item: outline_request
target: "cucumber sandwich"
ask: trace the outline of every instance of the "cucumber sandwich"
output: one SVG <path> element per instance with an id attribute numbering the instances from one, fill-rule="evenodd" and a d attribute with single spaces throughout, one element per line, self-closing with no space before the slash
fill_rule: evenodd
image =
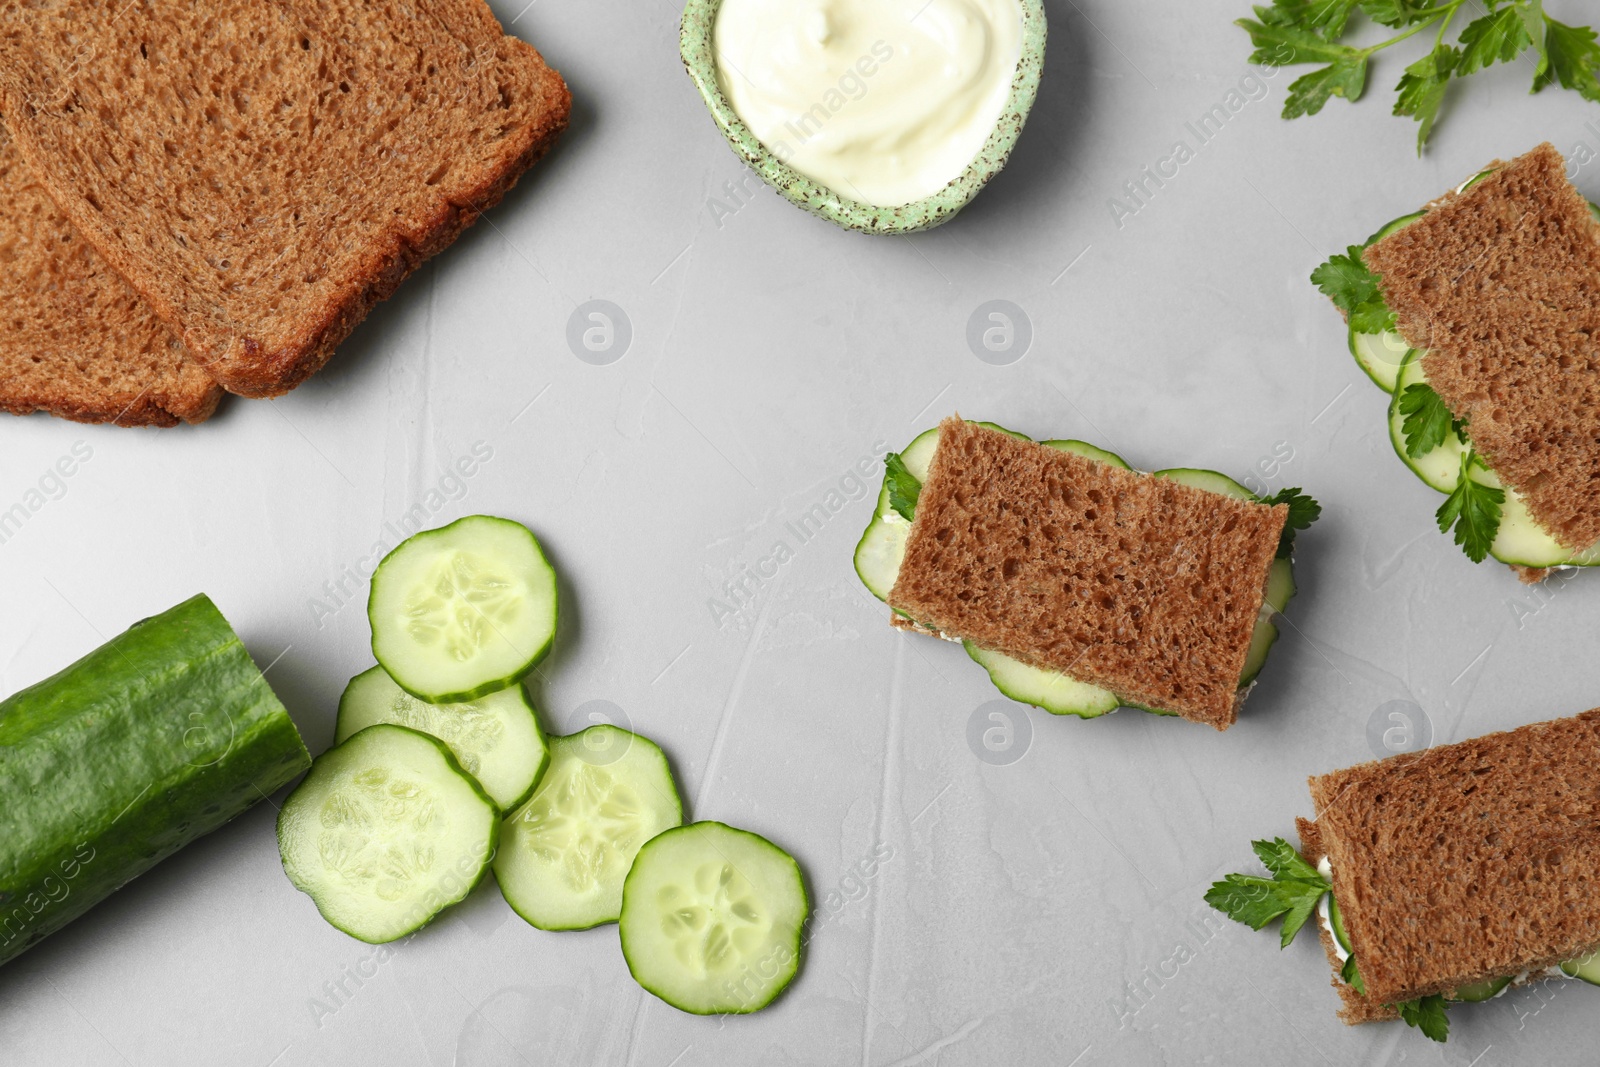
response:
<path id="1" fill-rule="evenodd" d="M 886 459 L 886 476 L 873 518 L 856 549 L 855 566 L 867 589 L 893 609 L 892 625 L 961 642 L 1005 696 L 1056 713 L 1095 718 L 1125 705 L 1228 728 L 1278 635 L 1274 619 L 1294 592 L 1290 555 L 1295 533 L 1315 520 L 1321 508 L 1295 488 L 1261 499 L 1217 472 L 1180 468 L 1148 474 L 1133 470 L 1117 455 L 1077 440 L 1034 442 L 1002 428 L 950 418 Z"/>
<path id="2" fill-rule="evenodd" d="M 1590 889 L 1600 874 L 1600 830 L 1593 769 L 1600 760 L 1600 709 L 1415 753 L 1402 754 L 1309 779 L 1316 819 L 1297 819 L 1300 852 L 1281 839 L 1253 843 L 1271 878 L 1233 873 L 1211 887 L 1205 898 L 1210 905 L 1257 930 L 1282 915 L 1282 946 L 1310 922 L 1317 923 L 1343 1005 L 1339 1017 L 1351 1024 L 1400 1018 L 1439 1042 L 1448 1035 L 1447 1009 L 1459 1003 L 1487 1000 L 1517 985 L 1569 977 L 1600 985 L 1600 899 Z"/>
<path id="3" fill-rule="evenodd" d="M 1600 324 L 1600 210 L 1585 202 L 1566 177 L 1564 160 L 1546 143 L 1510 163 L 1495 163 L 1428 207 L 1388 223 L 1367 241 L 1327 260 L 1311 278 L 1346 316 L 1350 351 L 1370 378 L 1389 394 L 1389 435 L 1399 457 L 1428 486 L 1446 495 L 1435 516 L 1475 563 L 1489 556 L 1510 565 L 1524 582 L 1541 581 L 1552 568 L 1600 564 L 1600 386 L 1594 343 Z"/>

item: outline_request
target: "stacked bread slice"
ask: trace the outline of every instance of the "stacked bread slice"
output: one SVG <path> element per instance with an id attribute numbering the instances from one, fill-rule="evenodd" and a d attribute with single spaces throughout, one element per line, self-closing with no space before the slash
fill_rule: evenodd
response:
<path id="1" fill-rule="evenodd" d="M 1600 790 L 1593 771 L 1600 759 L 1600 709 L 1342 770 L 1309 779 L 1316 820 L 1298 820 L 1303 853 L 1311 863 L 1329 862 L 1333 891 L 1365 989 L 1364 995 L 1336 975 L 1333 981 L 1345 1004 L 1340 1016 L 1350 1024 L 1395 1017 L 1394 1005 L 1492 980 L 1538 978 L 1554 965 L 1584 956 L 1600 946 L 1600 908 L 1592 890 L 1600 869 Z M 1336 973 L 1342 965 L 1326 926 L 1322 941 Z"/>
<path id="2" fill-rule="evenodd" d="M 322 366 L 340 341 L 423 260 L 442 249 L 506 192 L 564 130 L 571 102 L 566 85 L 533 48 L 505 34 L 483 0 L 213 2 L 48 0 L 0 5 L 0 98 L 9 139 L 0 154 L 9 196 L 0 206 L 0 252 L 28 265 L 6 277 L 8 321 L 0 346 L 0 407 L 124 425 L 203 420 L 215 406 L 219 387 L 246 396 L 280 396 Z"/>
<path id="3" fill-rule="evenodd" d="M 1243 692 L 1239 684 L 1288 508 L 1233 498 L 1046 447 L 952 417 L 942 421 L 928 479 L 921 489 L 902 564 L 888 599 L 890 606 L 927 628 L 1109 690 L 1127 703 L 1162 709 L 1224 730 L 1235 721 Z"/>

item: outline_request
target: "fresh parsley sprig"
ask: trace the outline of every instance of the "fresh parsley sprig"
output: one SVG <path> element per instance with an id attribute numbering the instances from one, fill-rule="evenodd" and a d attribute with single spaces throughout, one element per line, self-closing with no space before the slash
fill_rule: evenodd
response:
<path id="1" fill-rule="evenodd" d="M 1499 529 L 1505 497 L 1504 490 L 1478 481 L 1471 476 L 1474 469 L 1488 470 L 1477 457 L 1475 450 L 1469 449 L 1462 456 L 1458 484 L 1437 511 L 1436 518 L 1441 532 L 1448 532 L 1454 527 L 1454 540 L 1475 563 L 1483 561 Z"/>
<path id="2" fill-rule="evenodd" d="M 1377 277 L 1364 263 L 1360 246 L 1350 246 L 1346 254 L 1335 254 L 1313 271 L 1310 280 L 1346 314 L 1350 325 L 1357 333 L 1380 333 L 1395 329 L 1395 318 L 1382 296 Z"/>
<path id="3" fill-rule="evenodd" d="M 1252 841 L 1252 849 L 1273 877 L 1269 879 L 1253 875 L 1230 874 L 1210 887 L 1204 898 L 1208 904 L 1232 918 L 1258 930 L 1273 920 L 1282 917 L 1281 947 L 1287 947 L 1304 925 L 1323 895 L 1331 889 L 1330 884 L 1281 837 L 1270 841 Z"/>
<path id="4" fill-rule="evenodd" d="M 1561 23 L 1543 10 L 1544 0 L 1275 0 L 1269 5 L 1254 5 L 1254 17 L 1235 22 L 1249 33 L 1254 49 L 1250 61 L 1263 65 L 1326 64 L 1292 82 L 1282 111 L 1285 119 L 1318 113 L 1333 95 L 1355 102 L 1365 91 L 1369 60 L 1380 52 L 1430 28 L 1435 29 L 1431 50 L 1407 66 L 1399 81 L 1393 113 L 1418 121 L 1418 154 L 1422 152 L 1437 121 L 1448 85 L 1497 63 L 1510 63 L 1531 49 L 1535 52 L 1532 93 L 1554 84 L 1577 92 L 1589 101 L 1600 102 L 1600 44 L 1593 29 Z M 1366 48 L 1340 43 L 1358 12 L 1370 21 L 1399 32 Z M 1466 15 L 1482 13 L 1464 26 L 1454 43 L 1446 41 L 1447 32 L 1464 7 Z"/>
<path id="5" fill-rule="evenodd" d="M 1442 995 L 1423 996 L 1418 999 L 1393 1005 L 1407 1025 L 1421 1030 L 1424 1035 L 1436 1042 L 1446 1042 L 1450 1025 L 1446 1013 L 1448 1002 Z"/>
<path id="6" fill-rule="evenodd" d="M 1257 930 L 1276 918 L 1283 917 L 1280 946 L 1286 948 L 1303 927 L 1325 893 L 1331 892 L 1331 884 L 1282 838 L 1252 842 L 1253 851 L 1273 877 L 1269 879 L 1253 875 L 1231 874 L 1212 885 L 1205 895 L 1206 902 L 1224 914 Z M 1433 1041 L 1444 1042 L 1448 1037 L 1447 999 L 1436 994 L 1393 1005 L 1407 1025 L 1417 1028 Z M 1341 968 L 1341 978 L 1363 997 L 1367 992 L 1354 955 L 1350 954 Z"/>
<path id="7" fill-rule="evenodd" d="M 1417 458 L 1430 452 L 1442 445 L 1451 435 L 1460 433 L 1463 424 L 1454 417 L 1439 395 L 1426 383 L 1419 382 L 1409 385 L 1398 398 L 1398 410 L 1404 416 L 1401 427 L 1407 456 Z"/>
<path id="8" fill-rule="evenodd" d="M 908 470 L 901 455 L 891 452 L 885 456 L 885 484 L 888 489 L 890 507 L 908 522 L 913 520 L 916 506 L 922 485 Z"/>
<path id="9" fill-rule="evenodd" d="M 1286 504 L 1289 509 L 1276 554 L 1276 558 L 1288 558 L 1291 553 L 1296 533 L 1309 527 L 1320 516 L 1322 509 L 1318 502 L 1301 491 L 1300 487 L 1283 488 L 1271 496 L 1259 498 L 1261 503 L 1269 505 Z"/>

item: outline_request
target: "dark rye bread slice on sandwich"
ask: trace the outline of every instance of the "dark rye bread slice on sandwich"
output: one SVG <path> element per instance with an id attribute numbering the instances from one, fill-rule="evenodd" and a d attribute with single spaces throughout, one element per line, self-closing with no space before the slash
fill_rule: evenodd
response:
<path id="1" fill-rule="evenodd" d="M 3 0 L 0 4 L 0 86 L 7 125 L 27 161 L 76 227 L 169 325 L 224 388 L 247 396 L 274 396 L 289 390 L 324 364 L 337 344 L 422 261 L 445 247 L 544 153 L 567 123 L 571 95 L 531 46 L 506 35 L 483 0 L 414 0 L 381 4 L 356 0 L 214 0 L 195 4 L 164 0 Z"/>
<path id="2" fill-rule="evenodd" d="M 71 226 L 0 129 L 0 309 L 0 409 L 20 415 L 40 411 L 81 422 L 163 426 L 203 421 L 214 412 L 223 390 L 188 357 L 181 343 L 126 283 Z"/>
<path id="3" fill-rule="evenodd" d="M 952 417 L 943 421 L 888 604 L 923 627 L 1108 690 L 1126 703 L 1166 710 L 1222 730 L 1234 722 L 1243 692 L 1239 684 L 1288 509 L 1228 497 L 1022 440 Z"/>
<path id="4" fill-rule="evenodd" d="M 1365 990 L 1364 995 L 1336 979 L 1346 1006 L 1340 1016 L 1353 1023 L 1393 1016 L 1390 1006 L 1498 979 L 1534 976 L 1558 964 L 1587 956 L 1600 942 L 1600 709 L 1354 767 L 1309 779 L 1317 818 L 1300 823 L 1303 854 L 1313 864 L 1327 858 L 1333 890 Z M 1336 971 L 1341 967 L 1330 940 L 1326 945 Z"/>
<path id="5" fill-rule="evenodd" d="M 1462 191 L 1446 194 L 1418 218 L 1365 248 L 1362 257 L 1375 276 L 1404 343 L 1417 351 L 1427 383 L 1470 436 L 1470 445 L 1504 486 L 1514 490 L 1539 528 L 1574 554 L 1600 542 L 1600 225 L 1566 175 L 1565 161 L 1551 145 L 1544 144 L 1509 163 L 1498 162 Z M 1542 567 L 1519 567 L 1523 580 L 1543 578 Z M 1496 550 L 1509 563 L 1527 562 Z"/>

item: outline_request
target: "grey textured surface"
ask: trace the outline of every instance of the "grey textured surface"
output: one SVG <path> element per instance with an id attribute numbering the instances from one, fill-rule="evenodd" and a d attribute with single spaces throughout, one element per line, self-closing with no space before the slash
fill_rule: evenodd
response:
<path id="1" fill-rule="evenodd" d="M 1600 578 L 1530 592 L 1500 566 L 1474 566 L 1432 526 L 1437 499 L 1390 454 L 1380 395 L 1347 355 L 1339 318 L 1305 280 L 1320 259 L 1473 172 L 1542 140 L 1600 148 L 1597 110 L 1556 89 L 1530 99 L 1524 62 L 1461 89 L 1427 159 L 1414 158 L 1412 125 L 1387 115 L 1397 62 L 1382 64 L 1370 99 L 1289 124 L 1277 116 L 1291 73 L 1277 73 L 1203 146 L 1186 127 L 1249 75 L 1242 3 L 1050 2 L 1050 50 L 1039 101 L 1010 167 L 951 225 L 910 239 L 873 239 L 837 230 L 748 181 L 679 66 L 674 5 L 530 5 L 514 23 L 572 82 L 576 111 L 568 137 L 498 210 L 404 286 L 310 383 L 278 402 L 232 403 L 204 427 L 154 432 L 83 428 L 39 417 L 5 421 L 0 504 L 40 503 L 0 546 L 0 691 L 37 681 L 132 622 L 204 589 L 231 619 L 318 752 L 331 740 L 337 694 L 369 661 L 363 585 L 325 592 L 418 504 L 432 525 L 477 510 L 520 518 L 541 536 L 564 581 L 564 625 L 535 693 L 552 730 L 585 726 L 587 701 L 610 701 L 673 757 L 691 812 L 763 832 L 798 856 L 826 913 L 791 993 L 759 1016 L 722 1021 L 682 1016 L 631 983 L 611 929 L 548 935 L 522 924 L 489 886 L 416 938 L 382 953 L 330 929 L 280 872 L 269 804 L 182 853 L 0 972 L 0 1060 L 13 1064 L 623 1064 L 646 1067 L 740 1064 L 1566 1064 L 1592 1061 L 1597 989 L 1530 990 L 1452 1013 L 1453 1039 L 1441 1048 L 1399 1025 L 1345 1029 L 1319 948 L 1213 920 L 1200 895 L 1219 873 L 1248 867 L 1250 838 L 1291 833 L 1309 775 L 1366 759 L 1395 707 L 1424 716 L 1438 742 L 1600 705 L 1592 638 L 1600 618 Z M 1305 485 L 1327 508 L 1302 545 L 1289 627 L 1238 725 L 1226 733 L 1128 711 L 1089 723 L 1033 715 L 1029 750 L 1009 765 L 980 761 L 966 743 L 969 718 L 996 694 L 959 648 L 893 632 L 851 572 L 851 552 L 872 505 L 846 473 L 953 409 L 1040 436 L 1087 437 L 1147 468 L 1192 463 L 1243 476 L 1275 455 L 1269 486 Z M 966 342 L 969 315 L 991 299 L 1016 303 L 1032 323 L 1029 351 L 1008 366 L 978 360 Z M 627 352 L 606 366 L 574 358 L 565 335 L 578 305 L 598 298 L 623 308 L 632 328 Z M 1119 227 L 1108 201 L 1182 140 L 1194 156 Z M 493 455 L 460 483 L 440 477 L 478 442 Z M 80 440 L 93 454 L 64 480 L 45 473 Z M 790 524 L 839 503 L 803 544 Z M 725 583 L 766 569 L 737 604 Z M 1579 188 L 1600 199 L 1600 169 L 1583 169 Z M 1554 15 L 1582 22 L 1582 4 L 1550 2 Z M 495 0 L 509 23 L 524 0 Z"/>

